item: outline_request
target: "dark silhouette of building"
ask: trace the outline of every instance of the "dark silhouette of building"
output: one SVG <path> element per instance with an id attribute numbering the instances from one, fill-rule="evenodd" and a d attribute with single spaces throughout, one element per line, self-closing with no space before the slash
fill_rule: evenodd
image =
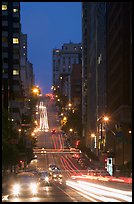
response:
<path id="1" fill-rule="evenodd" d="M 20 3 L 18 2 L 2 2 L 2 104 L 3 108 L 10 112 L 14 120 L 14 118 L 16 118 L 16 122 L 19 123 L 21 122 L 21 118 L 20 105 L 18 101 L 19 98 L 20 100 L 23 96 L 23 91 L 21 83 L 20 74 L 20 32 L 21 28 L 20 19 Z"/>
<path id="2" fill-rule="evenodd" d="M 132 10 L 130 2 L 108 2 L 107 5 L 107 111 L 111 119 L 110 120 L 116 134 L 114 139 L 114 135 L 111 136 L 111 141 L 109 143 L 109 149 L 111 143 L 115 138 L 116 142 L 114 149 L 116 160 L 116 164 L 120 165 L 125 163 L 131 160 L 132 147 L 131 140 L 132 135 L 130 131 L 131 129 L 131 122 L 132 100 L 132 18 Z"/>
<path id="3" fill-rule="evenodd" d="M 71 100 L 72 102 L 74 107 L 77 107 L 80 103 L 81 105 L 82 90 L 81 91 L 82 87 L 82 64 L 75 64 L 73 65 L 72 66 L 71 81 Z"/>

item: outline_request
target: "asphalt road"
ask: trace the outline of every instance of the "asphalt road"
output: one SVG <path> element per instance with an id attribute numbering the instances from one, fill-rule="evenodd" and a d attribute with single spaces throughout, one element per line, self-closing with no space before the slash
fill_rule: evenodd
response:
<path id="1" fill-rule="evenodd" d="M 62 176 L 63 176 L 62 180 L 54 179 L 56 180 L 50 180 L 50 185 L 46 186 L 46 185 L 40 187 L 38 195 L 35 197 L 27 197 L 24 195 L 23 197 L 15 198 L 10 195 L 5 196 L 5 201 L 3 198 L 3 202 L 120 202 L 132 202 L 132 184 L 126 184 L 118 182 L 116 184 L 115 182 L 97 181 L 90 179 L 85 178 L 87 177 L 81 177 L 83 174 L 86 175 L 87 171 L 83 169 L 77 161 L 72 157 L 73 153 L 68 149 L 64 149 L 64 138 L 60 130 L 58 122 L 58 117 L 54 103 L 52 100 L 44 100 L 43 98 L 44 105 L 47 111 L 47 117 L 48 115 L 47 121 L 49 128 L 48 132 L 40 131 L 36 133 L 37 139 L 37 146 L 34 150 L 34 153 L 37 157 L 31 163 L 29 167 L 31 169 L 36 169 L 39 171 L 48 171 L 49 164 L 53 163 L 57 165 L 61 170 Z M 56 134 L 51 133 L 52 128 L 56 128 Z M 74 180 L 72 176 L 76 176 Z M 46 117 L 44 123 L 46 122 Z"/>

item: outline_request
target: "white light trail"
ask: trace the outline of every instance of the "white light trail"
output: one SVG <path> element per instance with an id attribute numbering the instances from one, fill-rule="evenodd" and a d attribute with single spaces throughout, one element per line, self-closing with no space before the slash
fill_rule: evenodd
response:
<path id="1" fill-rule="evenodd" d="M 48 121 L 47 111 L 46 106 L 44 106 L 43 102 L 40 102 L 39 108 L 40 118 L 40 130 L 43 130 L 47 132 L 49 130 Z"/>
<path id="2" fill-rule="evenodd" d="M 94 184 L 89 182 L 79 181 L 66 181 L 66 184 L 73 188 L 74 188 L 79 191 L 82 192 L 84 197 L 85 197 L 84 194 L 92 197 L 95 199 L 105 202 L 122 202 L 122 200 L 128 202 L 132 202 L 132 192 L 130 191 L 124 191 L 117 189 L 112 188 L 103 186 L 101 185 Z M 88 198 L 91 199 L 90 197 Z"/>

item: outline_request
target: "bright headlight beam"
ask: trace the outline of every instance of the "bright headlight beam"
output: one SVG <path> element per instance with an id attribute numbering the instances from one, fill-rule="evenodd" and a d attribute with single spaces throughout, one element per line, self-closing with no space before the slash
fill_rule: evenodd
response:
<path id="1" fill-rule="evenodd" d="M 37 192 L 37 184 L 33 183 L 31 183 L 30 186 L 31 192 L 34 194 L 38 193 Z"/>
<path id="2" fill-rule="evenodd" d="M 88 191 L 93 192 L 91 193 L 97 192 L 97 194 L 105 196 L 108 196 L 109 198 L 109 196 L 121 199 L 123 199 L 123 200 L 131 202 L 131 198 L 125 195 L 118 193 L 110 191 L 104 190 L 99 189 L 99 187 L 96 191 L 96 187 L 92 187 L 88 185 Z M 85 190 L 87 190 L 87 185 L 81 184 L 80 183 L 80 187 L 81 187 Z"/>
<path id="3" fill-rule="evenodd" d="M 103 196 L 98 195 L 94 194 L 98 192 L 89 193 L 87 190 L 86 188 L 86 190 L 82 188 L 83 187 L 78 184 L 79 183 L 74 182 L 70 182 L 66 184 L 73 188 L 77 189 L 79 191 L 83 192 L 83 193 L 96 199 L 104 202 L 121 202 L 117 200 L 112 198 L 107 198 Z"/>
<path id="4" fill-rule="evenodd" d="M 132 192 L 128 192 L 120 190 L 107 187 L 106 187 L 99 185 L 86 182 L 82 181 L 75 182 L 71 181 L 66 181 L 66 184 L 73 188 L 74 188 L 86 194 L 87 195 L 88 195 L 97 199 L 105 202 L 120 202 L 120 201 L 116 199 L 124 200 L 128 202 L 132 202 L 132 198 L 130 197 L 128 197 L 130 196 L 132 196 Z M 130 195 L 127 196 L 122 193 L 128 194 Z M 110 198 L 111 197 L 113 198 Z"/>
<path id="5" fill-rule="evenodd" d="M 13 193 L 14 195 L 18 195 L 20 191 L 20 185 L 19 184 L 15 184 L 13 187 Z"/>
<path id="6" fill-rule="evenodd" d="M 120 193 L 126 195 L 132 196 L 132 192 L 130 191 L 125 191 L 121 190 L 108 187 L 103 186 L 101 185 L 90 183 L 91 182 L 78 181 L 78 183 L 82 183 L 88 185 L 88 186 L 92 186 L 97 188 L 102 189 L 113 192 L 118 193 Z"/>

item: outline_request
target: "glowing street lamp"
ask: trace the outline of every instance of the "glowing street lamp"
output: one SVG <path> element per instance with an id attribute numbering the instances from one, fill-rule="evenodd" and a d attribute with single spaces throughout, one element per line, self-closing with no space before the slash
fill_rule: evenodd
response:
<path id="1" fill-rule="evenodd" d="M 91 138 L 94 138 L 94 147 L 92 147 L 96 149 L 97 145 L 97 139 L 95 134 L 93 132 L 91 135 Z"/>
<path id="2" fill-rule="evenodd" d="M 35 136 L 35 135 L 34 131 L 31 135 L 31 136 Z"/>
<path id="3" fill-rule="evenodd" d="M 92 132 L 91 137 L 94 138 L 95 136 L 94 132 L 93 134 Z"/>
<path id="4" fill-rule="evenodd" d="M 103 119 L 105 122 L 109 121 L 109 117 L 105 116 L 104 115 Z"/>
<path id="5" fill-rule="evenodd" d="M 73 132 L 73 129 L 71 128 L 68 130 L 71 132 Z"/>

